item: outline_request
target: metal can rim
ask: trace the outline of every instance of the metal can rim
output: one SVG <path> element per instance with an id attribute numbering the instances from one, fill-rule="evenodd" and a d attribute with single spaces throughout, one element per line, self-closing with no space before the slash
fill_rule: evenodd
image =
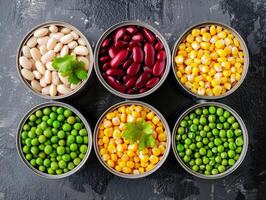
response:
<path id="1" fill-rule="evenodd" d="M 108 91 L 117 96 L 127 99 L 136 99 L 144 97 L 149 95 L 156 91 L 164 82 L 169 74 L 171 62 L 171 52 L 167 42 L 161 33 L 156 29 L 152 26 L 146 23 L 140 21 L 134 20 L 127 20 L 129 21 L 124 21 L 114 24 L 104 31 L 98 40 L 94 51 L 94 69 L 98 78 L 102 84 Z M 100 46 L 105 38 L 116 29 L 128 25 L 132 25 L 141 26 L 148 29 L 154 33 L 160 40 L 164 46 L 166 54 L 166 59 L 165 70 L 163 75 L 160 79 L 158 83 L 152 88 L 143 93 L 139 94 L 127 94 L 120 92 L 116 90 L 107 83 L 102 76 L 101 73 L 99 66 L 98 58 L 99 54 Z"/>
<path id="2" fill-rule="evenodd" d="M 41 103 L 36 105 L 25 113 L 20 122 L 17 129 L 16 140 L 16 147 L 20 158 L 27 167 L 29 169 L 35 174 L 41 177 L 49 179 L 59 179 L 67 177 L 79 171 L 84 165 L 89 157 L 90 154 L 92 149 L 92 143 L 93 145 L 92 138 L 92 133 L 91 128 L 85 117 L 74 107 L 68 104 L 62 102 L 54 101 L 49 101 L 51 102 L 47 102 Z M 43 108 L 47 107 L 51 107 L 52 106 L 61 106 L 65 108 L 70 109 L 73 113 L 79 117 L 85 126 L 88 134 L 88 148 L 85 156 L 79 164 L 75 168 L 70 171 L 69 172 L 58 175 L 51 175 L 47 173 L 42 172 L 35 168 L 28 162 L 23 153 L 21 143 L 21 139 L 20 134 L 21 136 L 23 126 L 28 119 L 29 116 L 37 110 Z"/>
<path id="3" fill-rule="evenodd" d="M 232 27 L 226 24 L 220 22 L 214 21 L 206 21 L 198 23 L 197 23 L 187 28 L 179 37 L 176 41 L 174 45 L 174 47 L 172 51 L 172 70 L 177 81 L 179 86 L 190 95 L 197 98 L 198 99 L 211 100 L 215 100 L 223 98 L 228 96 L 234 93 L 242 84 L 247 74 L 249 66 L 249 54 L 247 46 L 244 40 L 240 34 Z M 185 37 L 191 32 L 193 28 L 197 28 L 199 27 L 206 26 L 208 25 L 218 25 L 223 27 L 230 31 L 238 40 L 239 41 L 244 53 L 244 59 L 243 72 L 241 76 L 241 78 L 230 90 L 223 94 L 218 96 L 210 96 L 204 95 L 204 96 L 194 93 L 188 89 L 182 84 L 177 76 L 175 66 L 176 68 L 175 60 L 176 52 L 178 47 Z"/>
<path id="4" fill-rule="evenodd" d="M 98 159 L 100 162 L 104 167 L 106 169 L 113 174 L 120 177 L 130 179 L 136 179 L 145 177 L 153 173 L 159 169 L 163 164 L 166 160 L 169 154 L 171 146 L 171 134 L 169 126 L 166 120 L 162 114 L 155 108 L 149 104 L 146 103 L 141 101 L 133 100 L 125 100 L 120 102 L 113 105 L 104 111 L 103 113 L 100 117 L 95 127 L 93 135 L 93 142 L 94 150 Z M 154 112 L 160 119 L 164 125 L 166 131 L 167 139 L 167 146 L 162 159 L 154 166 L 154 168 L 147 172 L 141 174 L 135 175 L 131 174 L 127 174 L 120 172 L 116 171 L 116 170 L 111 168 L 107 165 L 105 161 L 103 161 L 100 155 L 98 147 L 97 139 L 99 127 L 101 122 L 108 112 L 117 108 L 124 105 L 134 105 L 132 104 L 139 105 L 140 105 L 148 108 Z"/>
<path id="5" fill-rule="evenodd" d="M 229 106 L 228 105 L 217 102 L 200 102 L 196 104 L 192 106 L 191 106 L 181 113 L 181 114 L 177 120 L 173 129 L 172 136 L 172 149 L 174 153 L 175 157 L 180 165 L 190 174 L 199 178 L 211 180 L 212 179 L 217 179 L 225 177 L 229 175 L 235 171 L 242 163 L 247 153 L 249 140 L 248 136 L 248 132 L 244 122 L 243 120 L 235 110 Z M 243 133 L 244 144 L 240 155 L 238 159 L 235 164 L 224 172 L 216 175 L 207 175 L 196 172 L 189 168 L 180 157 L 177 152 L 176 145 L 176 139 L 177 129 L 182 119 L 189 113 L 197 108 L 203 107 L 206 106 L 210 106 L 212 105 L 217 106 L 227 110 L 235 117 L 240 126 Z"/>
<path id="6" fill-rule="evenodd" d="M 74 95 L 81 90 L 85 86 L 89 79 L 90 78 L 94 62 L 93 55 L 93 51 L 91 46 L 87 38 L 86 37 L 79 29 L 72 25 L 68 23 L 61 21 L 47 21 L 33 27 L 30 31 L 28 31 L 21 41 L 16 54 L 16 68 L 19 75 L 20 79 L 25 86 L 34 94 L 42 98 L 52 100 L 58 100 L 66 98 Z M 34 90 L 27 80 L 22 76 L 21 71 L 21 67 L 19 63 L 19 58 L 22 54 L 22 48 L 29 39 L 33 34 L 33 32 L 39 28 L 48 26 L 50 25 L 55 25 L 68 28 L 77 32 L 81 38 L 85 40 L 86 45 L 89 51 L 89 67 L 87 77 L 87 79 L 83 80 L 79 86 L 70 92 L 64 95 L 56 96 L 52 97 L 48 95 L 42 95 L 41 93 Z"/>

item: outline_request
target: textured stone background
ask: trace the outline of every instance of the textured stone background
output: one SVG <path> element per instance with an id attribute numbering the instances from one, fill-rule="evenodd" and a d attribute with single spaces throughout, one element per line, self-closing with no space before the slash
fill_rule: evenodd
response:
<path id="1" fill-rule="evenodd" d="M 56 0 L 52 1 L 38 0 L 0 0 L 0 88 L 0 200 L 9 199 L 48 199 L 52 200 L 65 199 L 73 200 L 78 199 L 143 199 L 152 200 L 156 199 L 213 200 L 228 200 L 237 199 L 260 200 L 265 199 L 266 183 L 266 155 L 265 151 L 266 135 L 265 131 L 266 109 L 266 74 L 265 70 L 266 56 L 266 0 L 168 0 L 132 1 L 98 0 L 92 1 L 78 0 L 66 1 Z M 229 105 L 238 111 L 244 120 L 249 132 L 250 142 L 248 154 L 240 168 L 233 174 L 223 179 L 212 181 L 207 181 L 195 178 L 184 171 L 178 164 L 171 152 L 165 164 L 154 174 L 146 178 L 138 180 L 128 180 L 113 176 L 101 166 L 94 153 L 92 153 L 84 168 L 78 173 L 62 180 L 48 180 L 38 177 L 26 168 L 19 158 L 15 146 L 16 127 L 24 113 L 33 106 L 44 101 L 31 93 L 22 85 L 16 72 L 15 59 L 17 47 L 25 34 L 35 25 L 50 20 L 61 20 L 72 24 L 78 28 L 87 36 L 93 47 L 103 31 L 113 24 L 127 19 L 137 19 L 148 23 L 156 28 L 165 36 L 171 48 L 178 37 L 187 27 L 195 23 L 207 20 L 214 20 L 223 22 L 230 25 L 240 32 L 249 47 L 251 60 L 249 73 L 243 85 L 232 95 L 219 101 Z M 108 93 L 100 84 L 93 71 L 92 78 L 84 91 L 74 98 L 65 101 L 79 109 L 87 118 L 93 128 L 100 114 L 111 105 L 122 100 Z M 158 108 L 165 116 L 172 129 L 175 120 L 181 110 L 194 102 L 191 98 L 181 93 L 170 71 L 168 79 L 158 91 L 142 100 Z"/>

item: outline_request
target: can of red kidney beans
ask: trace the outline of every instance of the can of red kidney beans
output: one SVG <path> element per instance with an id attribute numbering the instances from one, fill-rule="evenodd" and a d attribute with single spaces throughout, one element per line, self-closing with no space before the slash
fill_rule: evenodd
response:
<path id="1" fill-rule="evenodd" d="M 162 85 L 166 78 L 169 72 L 171 63 L 171 52 L 167 43 L 163 36 L 156 29 L 149 25 L 145 23 L 138 21 L 125 21 L 116 24 L 107 29 L 101 36 L 98 41 L 95 48 L 94 55 L 94 67 L 96 74 L 100 81 L 106 89 L 115 95 L 127 99 L 135 99 L 143 97 L 148 95 L 152 93 L 158 89 Z M 146 67 L 144 71 L 149 69 L 151 73 L 150 79 L 150 84 L 146 82 L 146 86 L 142 88 L 132 87 L 132 90 L 128 89 L 124 90 L 126 87 L 117 81 L 112 77 L 108 76 L 108 82 L 104 76 L 106 72 L 103 72 L 103 61 L 105 65 L 105 61 L 111 63 L 114 59 L 107 58 L 110 54 L 105 57 L 101 55 L 103 47 L 110 36 L 123 27 L 127 28 L 132 26 L 137 27 L 144 30 L 148 30 L 148 34 L 150 33 L 155 38 L 149 38 L 144 32 L 138 35 L 139 31 L 135 32 L 134 34 L 132 30 L 132 35 L 126 34 L 125 39 L 126 40 L 128 39 L 128 44 L 132 38 L 141 35 L 146 39 L 145 46 L 152 46 L 150 45 L 146 45 L 146 43 L 152 44 L 155 50 L 155 60 L 150 68 Z M 163 59 L 164 67 L 162 73 L 157 76 L 154 75 L 154 71 L 153 69 L 156 64 L 156 58 L 162 56 L 157 54 L 159 54 L 160 48 L 165 51 L 163 52 L 164 61 Z M 139 76 L 143 75 L 142 79 L 143 78 L 149 79 L 147 73 L 138 73 L 139 75 L 136 74 L 137 78 L 136 79 L 140 78 Z M 110 84 L 110 81 L 114 83 L 117 87 L 121 86 L 122 87 L 120 91 Z M 161 43 L 157 47 L 162 46 L 156 49 L 156 43 Z M 146 64 L 145 60 L 142 65 L 143 68 Z M 145 48 L 147 52 L 147 47 L 143 47 L 145 53 Z M 123 61 L 125 65 L 125 64 L 129 59 Z M 135 84 L 137 84 L 139 80 L 135 80 Z M 130 66 L 126 66 L 127 69 L 131 66 L 131 62 Z M 146 57 L 141 59 L 146 60 Z M 131 36 L 128 38 L 126 38 L 127 36 Z M 126 75 L 129 72 L 127 70 Z M 128 54 L 125 52 L 121 52 L 123 53 Z M 112 47 L 113 44 L 109 46 Z M 142 55 L 142 57 L 146 55 Z M 132 82 L 134 83 L 134 79 Z M 134 93 L 134 89 L 136 90 Z M 133 46 L 132 51 L 133 53 Z M 147 75 L 147 77 L 144 76 Z"/>

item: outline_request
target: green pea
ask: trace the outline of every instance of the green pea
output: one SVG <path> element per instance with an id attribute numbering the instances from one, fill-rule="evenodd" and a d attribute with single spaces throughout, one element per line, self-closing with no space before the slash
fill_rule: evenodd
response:
<path id="1" fill-rule="evenodd" d="M 216 119 L 215 115 L 209 115 L 208 117 L 208 121 L 211 122 L 211 123 L 216 121 Z"/>
<path id="2" fill-rule="evenodd" d="M 189 156 L 192 155 L 192 150 L 190 149 L 186 149 L 185 154 Z"/>
<path id="3" fill-rule="evenodd" d="M 233 166 L 235 164 L 235 160 L 234 159 L 230 159 L 229 158 L 228 163 L 229 166 Z"/>
<path id="4" fill-rule="evenodd" d="M 30 150 L 33 155 L 37 155 L 39 152 L 39 151 L 38 147 L 34 146 L 30 148 Z"/>
<path id="5" fill-rule="evenodd" d="M 33 157 L 33 155 L 29 153 L 27 154 L 25 155 L 27 156 L 25 156 L 27 160 L 31 160 Z"/>
<path id="6" fill-rule="evenodd" d="M 60 122 L 56 120 L 54 122 L 53 120 L 52 126 L 55 128 L 59 128 L 60 126 Z"/>
<path id="7" fill-rule="evenodd" d="M 237 139 L 236 137 L 235 144 L 238 146 L 242 146 L 244 142 L 243 143 L 243 138 L 242 137 L 238 137 Z"/>
<path id="8" fill-rule="evenodd" d="M 63 122 L 65 119 L 64 115 L 63 114 L 59 114 L 57 117 L 57 119 L 59 122 Z"/>
<path id="9" fill-rule="evenodd" d="M 236 144 L 233 142 L 229 142 L 229 145 L 228 146 L 230 150 L 232 150 L 236 149 Z"/>
<path id="10" fill-rule="evenodd" d="M 194 165 L 193 167 L 192 165 L 192 170 L 196 172 L 199 170 L 199 169 L 198 165 Z"/>
<path id="11" fill-rule="evenodd" d="M 60 160 L 58 163 L 58 165 L 61 169 L 65 169 L 67 166 L 66 162 L 64 160 Z"/>
<path id="12" fill-rule="evenodd" d="M 203 138 L 202 140 L 203 144 L 207 145 L 209 143 L 209 139 L 207 138 Z"/>
<path id="13" fill-rule="evenodd" d="M 30 163 L 32 166 L 36 166 L 37 164 L 36 165 L 36 160 L 34 159 L 32 159 L 31 158 Z"/>
<path id="14" fill-rule="evenodd" d="M 184 158 L 183 158 L 186 163 L 188 163 L 190 160 L 190 156 L 189 155 L 185 155 Z M 75 164 L 75 163 L 74 162 L 74 164 Z"/>
<path id="15" fill-rule="evenodd" d="M 205 115 L 208 115 L 209 113 L 208 109 L 204 108 L 202 112 L 204 116 Z"/>
<path id="16" fill-rule="evenodd" d="M 68 169 L 71 170 L 75 168 L 75 166 L 73 162 L 69 162 L 68 165 Z"/>
<path id="17" fill-rule="evenodd" d="M 207 152 L 205 148 L 201 148 L 200 147 L 199 152 L 201 155 L 206 155 Z"/>
<path id="18" fill-rule="evenodd" d="M 58 138 L 62 139 L 65 138 L 65 132 L 62 130 L 60 130 L 60 132 L 59 130 L 57 134 Z"/>
<path id="19" fill-rule="evenodd" d="M 82 127 L 81 123 L 75 123 L 74 125 L 74 129 L 78 130 L 82 129 Z"/>
<path id="20" fill-rule="evenodd" d="M 179 152 L 183 152 L 184 150 L 184 146 L 182 144 L 178 144 L 177 147 L 177 151 Z"/>
<path id="21" fill-rule="evenodd" d="M 39 145 L 39 142 L 37 138 L 33 138 L 31 141 L 31 145 L 35 146 Z"/>
<path id="22" fill-rule="evenodd" d="M 229 150 L 228 152 L 228 156 L 229 158 L 233 158 L 235 156 L 235 152 L 233 150 Z"/>
<path id="23" fill-rule="evenodd" d="M 88 144 L 88 136 L 84 136 L 83 139 L 84 144 Z"/>
<path id="24" fill-rule="evenodd" d="M 61 169 L 57 169 L 56 172 L 57 175 L 59 175 L 63 173 L 63 170 Z"/>
<path id="25" fill-rule="evenodd" d="M 242 147 L 237 147 L 235 151 L 237 153 L 241 153 L 242 149 Z"/>
<path id="26" fill-rule="evenodd" d="M 185 126 L 186 128 L 188 124 L 187 123 L 185 120 L 183 120 L 180 122 L 180 126 L 185 128 Z"/>
<path id="27" fill-rule="evenodd" d="M 48 156 L 51 152 L 52 154 L 53 149 L 51 145 L 46 145 L 44 149 L 44 151 Z"/>
<path id="28" fill-rule="evenodd" d="M 215 138 L 214 140 L 214 144 L 217 146 L 221 145 L 222 143 L 221 139 L 219 138 Z"/>
<path id="29" fill-rule="evenodd" d="M 51 109 L 48 107 L 43 109 L 43 113 L 46 115 L 49 115 L 51 113 Z"/>
<path id="30" fill-rule="evenodd" d="M 51 141 L 53 144 L 58 143 L 59 139 L 57 136 L 52 136 L 51 139 Z"/>
<path id="31" fill-rule="evenodd" d="M 72 151 L 76 151 L 78 149 L 78 145 L 75 143 L 74 143 L 70 145 L 70 150 Z"/>
<path id="32" fill-rule="evenodd" d="M 55 172 L 52 168 L 48 168 L 48 174 L 53 175 L 55 174 Z"/>
<path id="33" fill-rule="evenodd" d="M 209 113 L 214 114 L 216 113 L 216 107 L 214 106 L 210 106 L 209 109 Z"/>
<path id="34" fill-rule="evenodd" d="M 47 169 L 43 166 L 39 166 L 38 170 L 39 169 L 42 173 L 43 172 Z"/>
<path id="35" fill-rule="evenodd" d="M 227 121 L 228 123 L 233 124 L 235 122 L 235 118 L 232 116 L 228 118 Z"/>
<path id="36" fill-rule="evenodd" d="M 210 129 L 215 129 L 216 128 L 216 124 L 212 122 L 210 123 L 209 124 Z"/>
<path id="37" fill-rule="evenodd" d="M 231 114 L 229 113 L 231 112 L 226 111 L 223 113 L 223 117 L 228 118 L 229 118 Z"/>
<path id="38" fill-rule="evenodd" d="M 223 145 L 219 145 L 217 148 L 217 150 L 220 154 L 221 153 L 224 151 L 224 146 Z"/>
<path id="39" fill-rule="evenodd" d="M 58 163 L 54 161 L 55 162 L 51 162 L 51 169 L 53 170 L 57 170 L 58 168 Z"/>
<path id="40" fill-rule="evenodd" d="M 64 116 L 67 117 L 71 116 L 72 115 L 72 111 L 68 109 L 67 108 L 64 112 Z"/>
<path id="41" fill-rule="evenodd" d="M 39 157 L 36 159 L 36 164 L 40 166 L 41 165 L 43 164 L 43 159 Z"/>
<path id="42" fill-rule="evenodd" d="M 87 130 L 84 128 L 79 130 L 79 135 L 84 136 L 88 135 L 87 134 Z"/>
<path id="43" fill-rule="evenodd" d="M 73 161 L 73 162 L 76 166 L 80 164 L 79 163 L 81 162 L 81 159 L 79 158 L 75 158 Z"/>
<path id="44" fill-rule="evenodd" d="M 65 153 L 65 148 L 62 146 L 58 146 L 57 149 L 56 149 L 58 154 L 61 155 Z"/>
<path id="45" fill-rule="evenodd" d="M 70 131 L 71 129 L 71 125 L 66 123 L 62 126 L 62 127 L 64 131 Z"/>
<path id="46" fill-rule="evenodd" d="M 215 136 L 218 136 L 219 134 L 219 130 L 215 128 L 215 129 L 212 130 L 212 134 Z"/>

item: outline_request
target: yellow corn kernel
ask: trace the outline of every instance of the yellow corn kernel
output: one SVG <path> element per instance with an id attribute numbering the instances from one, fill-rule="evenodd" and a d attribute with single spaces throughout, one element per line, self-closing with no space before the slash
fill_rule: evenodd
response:
<path id="1" fill-rule="evenodd" d="M 126 162 L 121 160 L 122 161 L 118 162 L 119 166 L 123 168 L 124 167 L 126 166 Z"/>
<path id="2" fill-rule="evenodd" d="M 115 154 L 111 154 L 111 160 L 115 162 L 116 160 L 117 162 L 117 155 Z"/>
<path id="3" fill-rule="evenodd" d="M 208 50 L 210 47 L 210 43 L 206 42 L 201 42 L 200 45 L 201 48 L 205 50 Z"/>
<path id="4" fill-rule="evenodd" d="M 162 133 L 158 135 L 158 139 L 161 143 L 162 142 L 166 141 L 166 135 L 163 133 Z"/>
<path id="5" fill-rule="evenodd" d="M 221 83 L 224 84 L 228 81 L 228 78 L 226 77 L 222 77 L 221 79 Z"/>
<path id="6" fill-rule="evenodd" d="M 197 56 L 197 51 L 193 50 L 191 52 L 190 50 L 189 56 L 191 59 L 195 59 Z"/>
<path id="7" fill-rule="evenodd" d="M 124 173 L 128 174 L 132 172 L 132 169 L 128 167 L 123 167 L 122 170 Z"/>
<path id="8" fill-rule="evenodd" d="M 195 36 L 199 36 L 200 32 L 200 30 L 195 28 L 195 29 L 192 30 L 192 36 L 197 37 Z"/>
<path id="9" fill-rule="evenodd" d="M 159 159 L 157 156 L 153 155 L 151 155 L 149 159 L 152 164 L 154 164 L 158 163 Z"/>
<path id="10" fill-rule="evenodd" d="M 109 154 L 103 154 L 102 157 L 103 160 L 106 161 L 110 160 L 110 158 Z"/>
<path id="11" fill-rule="evenodd" d="M 140 163 L 141 167 L 147 168 L 146 167 L 150 164 L 148 162 L 142 162 Z"/>
<path id="12" fill-rule="evenodd" d="M 101 139 L 98 140 L 98 145 L 101 146 L 103 145 L 103 140 Z"/>
<path id="13" fill-rule="evenodd" d="M 125 123 L 126 121 L 126 114 L 124 113 L 122 113 L 120 117 L 121 122 Z"/>
<path id="14" fill-rule="evenodd" d="M 134 168 L 134 162 L 132 161 L 127 161 L 126 163 L 126 167 L 131 168 L 131 169 Z"/>
<path id="15" fill-rule="evenodd" d="M 133 160 L 134 160 L 135 164 L 135 168 L 136 166 L 137 168 L 136 163 L 138 163 L 140 162 L 140 158 L 138 156 L 134 156 Z"/>
<path id="16" fill-rule="evenodd" d="M 160 126 L 158 127 L 154 130 L 158 133 L 163 133 L 163 127 Z M 158 126 L 158 124 L 156 125 Z"/>
<path id="17" fill-rule="evenodd" d="M 238 55 L 238 51 L 237 47 L 232 47 L 232 53 L 235 57 L 236 56 Z"/>
<path id="18" fill-rule="evenodd" d="M 224 42 L 221 38 L 219 41 L 218 39 L 215 43 L 215 47 L 218 49 L 220 49 L 224 48 Z"/>
<path id="19" fill-rule="evenodd" d="M 222 87 L 220 86 L 215 86 L 212 90 L 212 91 L 215 96 L 219 96 L 220 95 L 222 91 Z"/>
<path id="20" fill-rule="evenodd" d="M 127 150 L 127 154 L 130 158 L 134 157 L 135 153 L 131 150 L 129 150 L 128 152 Z"/>
<path id="21" fill-rule="evenodd" d="M 187 82 L 187 79 L 184 75 L 180 80 L 181 83 L 183 84 Z"/>
<path id="22" fill-rule="evenodd" d="M 222 67 L 221 66 L 219 63 L 215 63 L 214 65 L 214 69 L 218 72 L 222 71 Z"/>
<path id="23" fill-rule="evenodd" d="M 110 120 L 114 117 L 115 117 L 115 113 L 111 112 L 109 112 L 106 116 L 107 119 Z"/>
<path id="24" fill-rule="evenodd" d="M 115 170 L 119 172 L 122 171 L 122 167 L 120 165 L 116 165 L 115 168 Z"/>
<path id="25" fill-rule="evenodd" d="M 208 82 L 211 82 L 212 81 L 212 77 L 208 75 L 206 78 Z"/>
<path id="26" fill-rule="evenodd" d="M 236 68 L 235 67 L 231 67 L 231 73 L 236 73 Z"/>
<path id="27" fill-rule="evenodd" d="M 223 29 L 221 26 L 217 26 L 216 29 L 217 33 L 221 32 Z"/>
<path id="28" fill-rule="evenodd" d="M 123 145 L 122 144 L 118 144 L 117 146 L 117 150 L 118 152 L 122 152 L 123 150 Z"/>
<path id="29" fill-rule="evenodd" d="M 112 127 L 112 122 L 108 120 L 105 120 L 103 123 L 104 128 L 108 128 Z"/>
<path id="30" fill-rule="evenodd" d="M 200 81 L 199 84 L 199 86 L 204 87 L 205 87 L 205 82 L 204 81 Z"/>
<path id="31" fill-rule="evenodd" d="M 127 154 L 123 154 L 121 158 L 123 162 L 124 160 L 125 162 L 129 160 L 129 156 Z"/>
<path id="32" fill-rule="evenodd" d="M 217 54 L 221 57 L 226 57 L 227 56 L 227 52 L 226 51 L 222 49 L 218 49 L 217 52 Z"/>
<path id="33" fill-rule="evenodd" d="M 192 83 L 188 81 L 185 83 L 185 88 L 186 86 L 189 90 L 192 86 Z"/>
<path id="34" fill-rule="evenodd" d="M 178 78 L 181 78 L 182 76 L 182 72 L 181 71 L 177 71 L 176 75 L 177 75 Z"/>
<path id="35" fill-rule="evenodd" d="M 107 150 L 103 148 L 101 149 L 100 150 L 100 154 L 102 155 L 107 154 Z"/>
<path id="36" fill-rule="evenodd" d="M 223 39 L 225 39 L 227 35 L 224 31 L 222 31 L 217 34 L 218 38 Z"/>
<path id="37" fill-rule="evenodd" d="M 208 74 L 211 76 L 214 76 L 216 73 L 215 69 L 213 68 L 211 68 Z"/>
<path id="38" fill-rule="evenodd" d="M 109 137 L 111 137 L 113 133 L 113 128 L 106 128 L 105 130 L 104 128 L 103 134 L 104 132 L 104 136 Z"/>
<path id="39" fill-rule="evenodd" d="M 194 40 L 194 36 L 191 34 L 190 34 L 186 37 L 186 41 L 190 43 L 192 43 Z"/>
<path id="40" fill-rule="evenodd" d="M 233 43 L 233 40 L 229 38 L 225 38 L 224 41 L 225 41 L 225 45 L 229 46 L 230 45 Z"/>
<path id="41" fill-rule="evenodd" d="M 115 130 L 113 133 L 114 140 L 115 139 L 120 139 L 122 136 L 122 134 L 120 130 Z"/>
<path id="42" fill-rule="evenodd" d="M 156 123 L 157 125 L 160 120 L 156 115 L 155 118 L 154 116 L 152 120 L 153 124 L 155 124 L 156 126 Z"/>
<path id="43" fill-rule="evenodd" d="M 186 46 L 185 43 L 181 43 L 179 46 L 179 50 L 185 50 Z"/>
<path id="44" fill-rule="evenodd" d="M 140 154 L 139 157 L 141 162 L 144 163 L 148 162 L 149 158 L 149 156 L 147 155 Z"/>
<path id="45" fill-rule="evenodd" d="M 211 52 L 214 51 L 215 47 L 215 45 L 214 44 L 210 44 L 210 46 L 208 50 Z"/>
<path id="46" fill-rule="evenodd" d="M 154 111 L 153 113 L 152 111 L 148 113 L 146 117 L 147 117 L 147 119 L 151 120 L 154 116 Z"/>
<path id="47" fill-rule="evenodd" d="M 224 70 L 223 72 L 223 76 L 228 77 L 231 75 L 231 71 L 229 70 Z"/>
<path id="48" fill-rule="evenodd" d="M 214 78 L 211 82 L 212 86 L 215 87 L 220 85 L 221 81 L 220 79 Z"/>
<path id="49" fill-rule="evenodd" d="M 150 164 L 146 167 L 146 171 L 149 171 L 154 168 L 154 164 Z"/>
<path id="50" fill-rule="evenodd" d="M 104 144 L 110 143 L 109 142 L 109 138 L 106 136 L 104 136 L 102 140 Z"/>
<path id="51" fill-rule="evenodd" d="M 202 37 L 203 41 L 208 42 L 209 42 L 211 38 L 211 34 L 207 32 L 204 32 L 202 35 Z"/>
<path id="52" fill-rule="evenodd" d="M 206 54 L 204 54 L 201 58 L 202 64 L 207 65 L 209 65 L 211 61 L 211 59 L 210 55 Z"/>
<path id="53" fill-rule="evenodd" d="M 231 68 L 230 62 L 221 62 L 221 66 L 228 70 L 229 69 Z"/>
<path id="54" fill-rule="evenodd" d="M 160 154 L 164 154 L 165 150 L 165 147 L 163 145 L 159 145 L 158 148 L 160 150 Z"/>
<path id="55" fill-rule="evenodd" d="M 199 87 L 197 91 L 197 94 L 200 95 L 205 95 L 205 88 L 201 87 Z"/>
<path id="56" fill-rule="evenodd" d="M 108 160 L 107 162 L 108 166 L 110 166 L 112 169 L 114 167 L 114 163 L 113 160 Z"/>
<path id="57" fill-rule="evenodd" d="M 112 124 L 115 126 L 118 126 L 120 123 L 120 119 L 118 117 L 114 117 L 112 120 Z"/>
<path id="58" fill-rule="evenodd" d="M 202 35 L 206 32 L 207 32 L 207 29 L 205 28 L 201 28 L 200 31 L 201 36 Z"/>
<path id="59" fill-rule="evenodd" d="M 241 75 L 238 73 L 235 74 L 235 78 L 238 82 L 241 78 Z"/>
<path id="60" fill-rule="evenodd" d="M 213 24 L 210 28 L 210 33 L 211 35 L 215 35 L 216 33 L 216 29 L 214 25 Z"/>
<path id="61" fill-rule="evenodd" d="M 194 50 L 198 50 L 200 47 L 199 43 L 196 41 L 194 41 L 194 43 L 193 41 L 191 45 Z"/>
<path id="62" fill-rule="evenodd" d="M 213 96 L 212 89 L 208 88 L 207 87 L 206 92 L 207 96 Z"/>
<path id="63" fill-rule="evenodd" d="M 200 36 L 198 36 L 195 38 L 196 42 L 200 42 L 198 43 L 202 42 L 202 37 Z"/>
<path id="64" fill-rule="evenodd" d="M 154 155 L 155 156 L 159 156 L 161 153 L 160 149 L 155 147 L 152 149 L 153 156 Z"/>
<path id="65" fill-rule="evenodd" d="M 237 73 L 241 74 L 243 71 L 242 67 L 238 67 L 240 68 L 237 68 Z"/>
<path id="66" fill-rule="evenodd" d="M 141 167 L 137 170 L 139 170 L 139 173 L 144 173 L 145 171 L 146 170 L 142 167 Z"/>
<path id="67" fill-rule="evenodd" d="M 214 44 L 215 44 L 216 40 L 217 42 L 219 38 L 215 35 L 213 36 L 212 37 L 210 40 L 211 43 Z"/>
<path id="68" fill-rule="evenodd" d="M 231 84 L 229 83 L 225 83 L 224 86 L 227 90 L 230 90 L 231 88 Z"/>
<path id="69" fill-rule="evenodd" d="M 240 45 L 239 41 L 235 38 L 233 40 L 235 46 L 237 47 L 241 46 Z"/>

